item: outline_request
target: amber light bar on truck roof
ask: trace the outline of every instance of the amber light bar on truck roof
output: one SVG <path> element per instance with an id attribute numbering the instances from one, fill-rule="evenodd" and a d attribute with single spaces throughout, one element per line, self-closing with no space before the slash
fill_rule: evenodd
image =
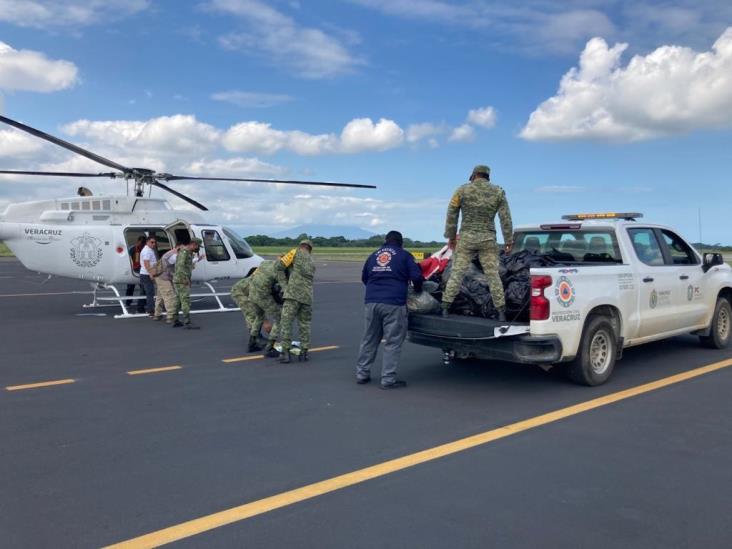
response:
<path id="1" fill-rule="evenodd" d="M 637 213 L 629 212 L 623 213 L 608 212 L 604 213 L 585 213 L 565 215 L 561 219 L 573 221 L 597 219 L 620 219 L 632 221 L 643 217 L 643 213 Z"/>

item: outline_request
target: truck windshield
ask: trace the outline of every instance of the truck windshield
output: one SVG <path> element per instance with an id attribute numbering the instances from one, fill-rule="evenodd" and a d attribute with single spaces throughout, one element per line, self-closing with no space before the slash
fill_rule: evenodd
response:
<path id="1" fill-rule="evenodd" d="M 622 259 L 614 232 L 606 230 L 558 229 L 521 231 L 515 233 L 514 252 L 528 250 L 546 256 L 559 262 L 576 263 L 622 263 Z"/>
<path id="2" fill-rule="evenodd" d="M 250 246 L 243 238 L 239 236 L 230 228 L 224 227 L 223 232 L 228 239 L 235 254 L 238 259 L 246 259 L 252 257 L 254 253 Z"/>

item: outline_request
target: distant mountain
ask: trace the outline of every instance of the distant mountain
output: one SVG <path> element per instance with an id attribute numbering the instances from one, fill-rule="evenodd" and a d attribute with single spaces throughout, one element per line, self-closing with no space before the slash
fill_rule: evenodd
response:
<path id="1" fill-rule="evenodd" d="M 279 238 L 296 238 L 302 234 L 306 234 L 312 237 L 318 236 L 328 238 L 342 236 L 348 240 L 363 239 L 367 239 L 376 233 L 354 226 L 310 224 L 298 226 L 287 230 L 276 233 L 272 236 Z"/>

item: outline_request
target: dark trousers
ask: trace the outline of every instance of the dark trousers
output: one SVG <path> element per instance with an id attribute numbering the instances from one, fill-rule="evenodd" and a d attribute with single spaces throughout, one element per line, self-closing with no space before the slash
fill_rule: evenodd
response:
<path id="1" fill-rule="evenodd" d="M 365 307 L 365 329 L 358 356 L 356 375 L 358 379 L 365 379 L 370 377 L 370 371 L 376 357 L 381 340 L 385 339 L 382 360 L 381 382 L 383 386 L 396 382 L 396 374 L 401 352 L 401 348 L 407 333 L 408 316 L 406 306 L 401 306 L 379 303 L 367 303 Z"/>
<path id="2" fill-rule="evenodd" d="M 138 285 L 134 284 L 128 284 L 126 288 L 125 296 L 129 297 L 134 295 L 135 289 Z M 143 300 L 134 300 L 136 304 L 137 312 L 144 312 L 144 304 Z M 140 283 L 139 288 L 139 296 L 145 295 L 144 288 Z M 131 309 L 133 301 L 131 300 L 126 300 L 126 306 Z"/>
<path id="3" fill-rule="evenodd" d="M 153 280 L 150 276 L 141 274 L 140 277 L 141 286 L 143 287 L 146 298 L 145 305 L 145 312 L 149 314 L 153 314 L 154 310 L 155 288 Z"/>

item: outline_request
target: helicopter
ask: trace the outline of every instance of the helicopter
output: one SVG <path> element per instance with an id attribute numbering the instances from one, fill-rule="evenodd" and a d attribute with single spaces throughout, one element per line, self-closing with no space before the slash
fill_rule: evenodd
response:
<path id="1" fill-rule="evenodd" d="M 205 216 L 199 212 L 173 208 L 167 200 L 150 196 L 153 187 L 161 189 L 204 211 L 208 210 L 206 206 L 165 184 L 170 182 L 196 180 L 374 189 L 374 185 L 313 181 L 173 175 L 144 168 L 130 168 L 62 139 L 1 115 L 0 122 L 54 144 L 114 170 L 109 172 L 91 173 L 46 171 L 0 170 L 0 175 L 121 179 L 127 184 L 127 195 L 95 195 L 85 187 L 78 187 L 77 196 L 10 204 L 0 216 L 0 238 L 27 269 L 49 275 L 88 281 L 93 287 L 93 300 L 85 308 L 112 306 L 122 308 L 115 318 L 128 318 L 145 315 L 130 312 L 128 303 L 145 297 L 121 296 L 117 285 L 139 285 L 139 274 L 135 272 L 129 250 L 140 236 L 156 236 L 160 255 L 179 244 L 187 244 L 194 238 L 202 239 L 201 258 L 193 274 L 193 281 L 205 290 L 191 295 L 196 298 L 215 298 L 217 308 L 200 310 L 194 312 L 225 312 L 237 309 L 224 306 L 220 298 L 229 293 L 216 291 L 212 283 L 218 280 L 247 277 L 263 261 L 240 236 L 230 228 L 208 222 Z"/>

